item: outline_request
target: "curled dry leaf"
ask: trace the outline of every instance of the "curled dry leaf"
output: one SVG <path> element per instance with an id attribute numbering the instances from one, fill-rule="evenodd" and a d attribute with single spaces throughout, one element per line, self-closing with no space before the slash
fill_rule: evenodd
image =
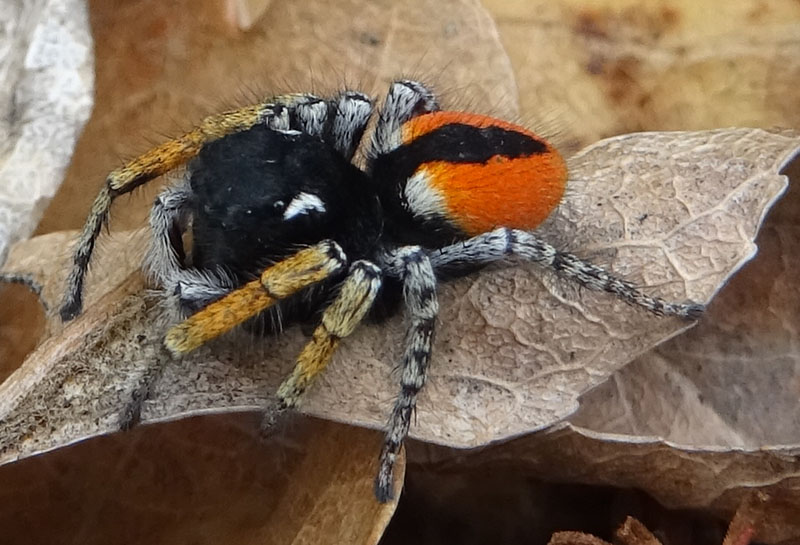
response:
<path id="1" fill-rule="evenodd" d="M 729 517 L 736 505 L 754 489 L 769 492 L 758 541 L 775 542 L 800 539 L 800 462 L 800 425 L 798 339 L 800 316 L 800 222 L 800 184 L 792 183 L 788 192 L 767 219 L 758 237 L 759 256 L 725 287 L 697 328 L 641 356 L 603 385 L 581 398 L 581 411 L 569 418 L 580 441 L 604 442 L 603 448 L 584 445 L 584 456 L 591 459 L 593 453 L 611 463 L 577 462 L 592 467 L 599 482 L 616 481 L 619 474 L 627 475 L 625 484 L 645 490 L 667 505 L 710 509 Z M 795 183 L 800 179 L 800 161 L 795 161 L 787 171 Z M 555 468 L 545 467 L 541 469 L 550 476 Z"/>
<path id="2" fill-rule="evenodd" d="M 619 545 L 662 545 L 659 539 L 654 536 L 653 533 L 648 530 L 646 526 L 636 519 L 629 516 L 615 533 L 615 538 Z"/>
<path id="3" fill-rule="evenodd" d="M 449 472 L 459 471 L 474 472 L 499 464 L 520 476 L 537 476 L 556 481 L 642 489 L 667 508 L 701 509 L 728 520 L 754 492 L 766 493 L 767 499 L 760 513 L 757 541 L 767 543 L 795 543 L 800 535 L 800 519 L 797 515 L 800 502 L 800 446 L 764 447 L 750 450 L 726 447 L 700 449 L 684 446 L 653 438 L 597 432 L 562 422 L 544 433 L 534 434 L 455 459 L 451 451 L 438 448 L 426 449 L 426 462 L 436 461 L 440 471 Z"/>
<path id="4" fill-rule="evenodd" d="M 661 541 L 656 538 L 641 522 L 634 518 L 629 516 L 625 520 L 621 527 L 615 532 L 614 545 L 662 545 Z M 611 545 L 606 541 L 591 534 L 575 531 L 564 531 L 554 533 L 547 545 Z"/>
<path id="5" fill-rule="evenodd" d="M 608 266 L 665 298 L 706 301 L 755 250 L 752 240 L 764 214 L 786 185 L 778 172 L 800 145 L 796 136 L 744 129 L 689 133 L 657 133 L 628 135 L 600 142 L 575 158 L 573 192 L 542 233 Z M 534 266 L 517 266 L 491 270 L 442 286 L 439 331 L 429 385 L 420 401 L 418 421 L 411 434 L 420 439 L 453 446 L 470 447 L 544 428 L 574 412 L 580 394 L 603 380 L 640 353 L 687 327 L 682 321 L 652 317 L 601 294 L 581 292 Z M 294 329 L 276 339 L 244 342 L 228 337 L 175 362 L 164 355 L 158 305 L 145 296 L 136 274 L 88 307 L 84 315 L 45 342 L 0 389 L 0 460 L 7 462 L 119 428 L 121 413 L 152 366 L 164 366 L 163 375 L 141 413 L 144 422 L 172 419 L 201 412 L 258 409 L 289 370 L 304 338 Z M 383 325 L 363 327 L 343 347 L 304 403 L 303 412 L 370 427 L 382 427 L 397 388 L 391 371 L 399 355 L 404 327 L 399 317 Z M 139 258 L 107 253 L 107 261 L 96 264 L 99 278 Z M 65 268 L 61 262 L 41 265 L 49 291 L 58 291 Z M 24 246 L 16 248 L 15 255 L 26 255 Z M 142 245 L 124 244 L 129 251 Z"/>
<path id="6" fill-rule="evenodd" d="M 593 535 L 576 531 L 561 531 L 553 534 L 547 545 L 611 545 L 610 543 Z"/>
<path id="7" fill-rule="evenodd" d="M 761 507 L 766 499 L 753 494 L 739 508 L 730 524 L 722 545 L 748 545 L 753 537 L 761 515 Z M 622 524 L 614 533 L 613 545 L 662 545 L 662 541 L 641 522 L 634 517 L 628 516 Z M 582 532 L 573 531 L 555 532 L 547 545 L 610 545 L 609 543 L 593 535 Z"/>
<path id="8" fill-rule="evenodd" d="M 582 455 L 565 459 L 557 455 L 531 472 L 554 479 L 621 484 L 642 489 L 670 506 L 711 509 L 728 518 L 751 486 L 775 492 L 766 511 L 768 525 L 759 541 L 779 542 L 800 537 L 796 459 L 800 433 L 798 330 L 800 319 L 800 160 L 789 167 L 793 185 L 766 222 L 757 239 L 760 254 L 725 287 L 698 326 L 636 359 L 601 386 L 581 397 L 581 410 L 571 418 Z M 727 125 L 800 126 L 800 88 L 795 83 L 800 73 L 800 12 L 794 0 L 721 2 L 700 11 L 692 0 L 646 3 L 601 0 L 593 3 L 545 2 L 503 2 L 488 0 L 517 74 L 523 119 L 535 119 L 543 109 L 557 111 L 567 139 L 588 143 L 601 135 L 639 130 L 696 129 Z M 572 474 L 573 465 L 590 467 L 586 473 Z M 687 482 L 695 483 L 702 494 L 692 494 Z M 714 481 L 710 492 L 705 480 Z M 507 460 L 500 450 L 494 455 Z"/>

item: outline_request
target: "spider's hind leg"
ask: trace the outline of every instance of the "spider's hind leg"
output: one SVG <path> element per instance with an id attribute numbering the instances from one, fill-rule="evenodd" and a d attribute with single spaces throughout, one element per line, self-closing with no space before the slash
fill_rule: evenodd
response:
<path id="1" fill-rule="evenodd" d="M 401 375 L 401 389 L 390 418 L 379 461 L 379 470 L 375 482 L 375 494 L 379 501 L 386 502 L 393 498 L 393 469 L 397 455 L 407 435 L 416 405 L 416 397 L 424 385 L 431 354 L 435 323 L 438 312 L 438 300 L 436 294 L 436 280 L 433 267 L 426 253 L 420 247 L 410 246 L 396 250 L 387 256 L 389 269 L 397 272 L 403 283 L 403 296 L 407 313 L 410 323 L 403 359 Z"/>
<path id="2" fill-rule="evenodd" d="M 431 254 L 431 260 L 437 272 L 448 273 L 458 272 L 462 268 L 491 263 L 513 256 L 537 263 L 554 271 L 563 278 L 576 282 L 582 286 L 595 291 L 604 291 L 612 294 L 633 306 L 637 306 L 659 316 L 676 316 L 686 320 L 697 320 L 704 311 L 704 306 L 693 302 L 675 303 L 645 294 L 630 282 L 617 277 L 602 268 L 582 260 L 573 254 L 562 252 L 538 237 L 526 231 L 504 228 L 500 228 L 440 249 Z"/>

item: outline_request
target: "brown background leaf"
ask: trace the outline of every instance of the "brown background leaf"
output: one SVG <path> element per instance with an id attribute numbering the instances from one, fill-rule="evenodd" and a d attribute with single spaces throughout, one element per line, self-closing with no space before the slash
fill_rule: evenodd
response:
<path id="1" fill-rule="evenodd" d="M 697 130 L 731 126 L 800 127 L 797 81 L 800 77 L 800 59 L 797 55 L 800 18 L 800 6 L 794 0 L 745 0 L 704 2 L 701 6 L 692 0 L 661 0 L 643 3 L 636 0 L 551 1 L 539 0 L 487 0 L 483 2 L 493 14 L 517 75 L 522 119 L 538 120 L 555 114 L 564 141 L 584 146 L 606 136 L 645 130 Z"/>
<path id="2" fill-rule="evenodd" d="M 129 434 L 103 437 L 1 469 L 3 507 L 0 513 L 5 542 L 82 544 L 123 543 L 261 544 L 376 543 L 394 510 L 395 503 L 379 504 L 374 499 L 372 487 L 377 464 L 374 450 L 379 440 L 378 434 L 321 421 L 292 421 L 280 441 L 261 441 L 256 433 L 258 414 L 210 417 L 139 428 Z M 397 485 L 402 483 L 403 463 L 398 466 Z"/>

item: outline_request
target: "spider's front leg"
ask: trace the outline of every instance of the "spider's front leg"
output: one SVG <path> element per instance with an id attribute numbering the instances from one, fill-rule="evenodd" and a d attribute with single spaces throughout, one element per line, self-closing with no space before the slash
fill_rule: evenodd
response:
<path id="1" fill-rule="evenodd" d="M 380 269 L 374 264 L 364 260 L 354 262 L 334 301 L 323 313 L 320 323 L 314 331 L 312 337 L 297 358 L 294 370 L 279 388 L 277 394 L 283 409 L 294 407 L 298 404 L 306 390 L 317 376 L 326 368 L 341 340 L 353 332 L 370 309 L 379 291 L 382 282 Z"/>
<path id="2" fill-rule="evenodd" d="M 686 320 L 698 320 L 704 311 L 704 306 L 693 302 L 675 303 L 645 294 L 630 282 L 617 277 L 602 268 L 582 260 L 574 255 L 560 251 L 538 237 L 526 231 L 504 228 L 500 228 L 443 248 L 431 253 L 431 262 L 437 272 L 458 272 L 464 269 L 494 262 L 513 256 L 537 263 L 554 271 L 561 276 L 591 290 L 611 293 L 630 305 L 640 307 L 658 316 L 676 316 Z"/>
<path id="3" fill-rule="evenodd" d="M 425 383 L 427 370 L 431 354 L 436 317 L 438 313 L 438 301 L 436 293 L 436 280 L 433 267 L 426 253 L 416 245 L 395 250 L 386 256 L 387 269 L 395 272 L 403 281 L 403 296 L 406 310 L 410 323 L 403 359 L 401 375 L 401 389 L 390 418 L 379 461 L 379 471 L 375 481 L 375 494 L 379 501 L 384 502 L 391 500 L 393 496 L 393 470 L 397 455 L 408 433 L 411 421 L 416 405 L 416 398 Z"/>
<path id="4" fill-rule="evenodd" d="M 190 352 L 272 306 L 282 299 L 290 296 L 310 285 L 319 283 L 342 270 L 346 263 L 346 258 L 339 245 L 332 241 L 324 241 L 313 246 L 306 248 L 268 268 L 261 274 L 260 278 L 247 283 L 207 306 L 168 331 L 165 340 L 165 345 L 174 356 Z"/>

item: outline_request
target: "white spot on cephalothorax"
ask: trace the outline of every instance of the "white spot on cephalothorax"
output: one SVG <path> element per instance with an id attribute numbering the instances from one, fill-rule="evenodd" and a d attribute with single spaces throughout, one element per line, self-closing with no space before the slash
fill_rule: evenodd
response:
<path id="1" fill-rule="evenodd" d="M 289 136 L 297 136 L 302 134 L 302 132 L 294 129 L 282 128 L 276 128 L 270 127 L 274 130 L 279 133 Z"/>
<path id="2" fill-rule="evenodd" d="M 447 207 L 444 196 L 435 188 L 431 185 L 429 176 L 422 168 L 409 178 L 404 189 L 404 194 L 410 211 L 416 216 L 423 218 L 429 218 L 446 216 Z"/>
<path id="3" fill-rule="evenodd" d="M 318 196 L 309 193 L 301 192 L 291 201 L 284 212 L 283 216 L 284 220 L 289 220 L 301 214 L 307 214 L 312 210 L 320 213 L 325 212 L 326 208 L 322 200 Z"/>

